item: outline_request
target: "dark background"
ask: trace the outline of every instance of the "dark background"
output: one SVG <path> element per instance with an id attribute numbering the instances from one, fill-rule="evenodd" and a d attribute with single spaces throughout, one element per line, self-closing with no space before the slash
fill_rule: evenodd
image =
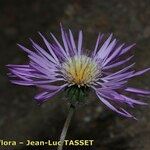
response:
<path id="1" fill-rule="evenodd" d="M 98 32 L 113 32 L 120 40 L 127 42 L 136 42 L 137 46 L 135 52 L 136 70 L 150 66 L 150 0 L 75 0 L 13 0 L 0 0 L 0 83 L 0 139 L 24 140 L 28 139 L 41 140 L 53 139 L 58 140 L 63 125 L 68 111 L 68 103 L 59 95 L 47 102 L 41 106 L 37 105 L 33 97 L 36 92 L 35 88 L 21 87 L 10 84 L 6 74 L 8 71 L 5 66 L 7 64 L 23 64 L 28 59 L 25 55 L 16 45 L 16 43 L 23 43 L 28 46 L 29 42 L 28 38 L 31 37 L 36 40 L 40 39 L 36 31 L 40 31 L 49 37 L 50 30 L 51 31 L 59 36 L 60 32 L 59 24 L 61 21 L 66 28 L 71 28 L 76 33 L 79 29 L 83 29 L 84 33 L 84 38 L 89 49 L 92 48 L 97 36 Z M 67 139 L 95 139 L 94 146 L 88 149 L 93 150 L 150 150 L 150 107 L 138 107 L 132 111 L 138 119 L 138 121 L 127 119 L 119 116 L 103 106 L 95 96 L 91 95 L 87 104 L 84 106 L 78 108 L 75 115 L 68 132 Z M 148 74 L 134 80 L 132 83 L 133 85 L 147 89 L 149 88 L 150 78 Z M 32 149 L 30 148 L 18 147 L 21 149 Z M 32 148 L 36 150 L 40 148 Z M 74 148 L 75 149 L 82 149 L 80 148 Z M 72 148 L 66 148 L 72 150 Z"/>

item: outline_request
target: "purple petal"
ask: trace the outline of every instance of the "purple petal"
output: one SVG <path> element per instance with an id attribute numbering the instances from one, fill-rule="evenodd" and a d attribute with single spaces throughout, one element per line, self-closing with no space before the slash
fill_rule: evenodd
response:
<path id="1" fill-rule="evenodd" d="M 116 63 L 114 63 L 108 66 L 104 66 L 104 68 L 102 69 L 106 70 L 116 67 L 120 66 L 120 65 L 124 64 L 133 58 L 133 54 L 132 56 L 126 59 L 127 60 L 120 61 Z"/>
<path id="2" fill-rule="evenodd" d="M 123 69 L 111 74 L 103 78 L 104 79 L 106 79 L 117 78 L 118 76 L 122 76 L 124 72 L 124 76 L 125 75 L 124 71 L 125 72 L 131 68 L 136 64 L 134 63 L 132 64 L 128 66 Z M 132 72 L 134 72 L 133 70 Z M 127 73 L 129 73 L 128 71 Z"/>
<path id="3" fill-rule="evenodd" d="M 60 62 L 61 60 L 65 61 L 66 59 L 66 58 L 60 50 L 60 48 L 55 44 L 51 44 L 51 47 L 56 54 Z"/>
<path id="4" fill-rule="evenodd" d="M 47 100 L 53 96 L 55 95 L 62 90 L 65 86 L 59 86 L 61 87 L 54 91 L 49 92 L 51 91 L 47 92 L 48 91 L 44 92 L 43 92 L 35 96 L 35 99 L 40 102 L 43 102 Z M 52 88 L 53 90 L 57 88 Z"/>
<path id="5" fill-rule="evenodd" d="M 74 39 L 73 35 L 70 29 L 69 32 L 71 42 L 73 49 L 74 53 L 77 54 L 77 50 Z"/>
<path id="6" fill-rule="evenodd" d="M 37 84 L 35 85 L 44 84 L 49 84 L 54 82 L 63 81 L 65 80 L 62 78 L 56 78 L 58 79 L 46 80 L 42 80 L 34 81 L 31 83 Z"/>
<path id="7" fill-rule="evenodd" d="M 32 86 L 33 84 L 32 83 L 28 81 L 16 80 L 11 80 L 10 79 L 11 83 L 19 85 L 28 86 Z"/>
<path id="8" fill-rule="evenodd" d="M 121 51 L 120 55 L 124 54 L 130 50 L 131 50 L 132 47 L 136 45 L 135 43 L 131 45 L 126 47 L 127 48 L 122 49 L 122 53 Z"/>
<path id="9" fill-rule="evenodd" d="M 55 60 L 56 61 L 59 63 L 59 61 L 57 57 L 51 47 L 50 44 L 40 32 L 39 33 L 39 34 L 42 38 L 45 43 L 45 44 L 53 57 Z"/>
<path id="10" fill-rule="evenodd" d="M 96 43 L 93 54 L 94 57 L 97 51 L 98 47 L 98 46 L 100 43 L 100 42 L 102 39 L 104 35 L 105 34 L 100 35 L 99 33 Z"/>
<path id="11" fill-rule="evenodd" d="M 102 57 L 99 58 L 104 59 L 103 61 L 105 61 L 113 49 L 116 45 L 117 43 L 116 39 L 114 39 L 107 48 L 104 52 Z"/>
<path id="12" fill-rule="evenodd" d="M 134 99 L 128 97 L 124 95 L 121 96 L 124 97 L 128 102 L 129 103 L 141 105 L 148 105 L 148 104 Z"/>
<path id="13" fill-rule="evenodd" d="M 112 38 L 113 34 L 112 33 L 109 37 L 98 51 L 96 57 L 97 58 L 98 57 L 99 58 L 103 58 L 104 56 L 105 51 L 109 44 Z"/>
<path id="14" fill-rule="evenodd" d="M 120 51 L 124 45 L 123 43 L 122 45 L 118 47 L 115 51 L 116 52 L 113 52 L 111 56 L 107 59 L 106 60 L 103 64 L 103 66 L 107 65 L 113 58 L 114 60 L 114 56 L 115 58 L 120 52 Z"/>
<path id="15" fill-rule="evenodd" d="M 15 75 L 17 76 L 15 77 L 18 77 L 23 80 L 28 81 L 33 81 L 27 77 L 30 77 L 26 75 L 28 75 L 28 74 L 23 72 L 17 71 L 13 69 L 10 69 L 11 72 Z"/>
<path id="16" fill-rule="evenodd" d="M 101 96 L 100 95 L 99 93 L 96 93 L 99 99 L 108 107 L 112 110 L 116 112 L 121 115 L 125 116 L 126 117 L 134 117 L 126 111 L 122 108 L 121 107 L 119 111 L 117 108 L 116 108 L 105 99 Z"/>
<path id="17" fill-rule="evenodd" d="M 130 77 L 132 77 L 141 75 L 145 73 L 146 72 L 150 71 L 150 68 L 149 68 L 142 70 L 135 73 Z"/>
<path id="18" fill-rule="evenodd" d="M 67 55 L 70 56 L 69 51 L 68 45 L 66 40 L 65 33 L 61 24 L 60 23 L 61 29 L 61 33 L 63 42 L 65 49 Z"/>
<path id="19" fill-rule="evenodd" d="M 51 32 L 51 35 L 56 43 L 60 49 L 60 50 L 66 59 L 68 59 L 68 57 L 65 51 L 61 45 L 53 34 Z"/>
<path id="20" fill-rule="evenodd" d="M 124 90 L 126 91 L 134 93 L 143 94 L 149 95 L 150 93 L 150 91 L 149 90 L 145 90 L 131 87 L 129 87 Z"/>
<path id="21" fill-rule="evenodd" d="M 78 43 L 78 53 L 80 56 L 81 52 L 82 46 L 83 35 L 82 31 L 79 32 Z"/>
<path id="22" fill-rule="evenodd" d="M 61 89 L 67 86 L 69 84 L 67 83 L 65 84 L 60 86 L 52 85 L 37 85 L 38 87 L 52 91 L 50 90 L 56 90 Z"/>
<path id="23" fill-rule="evenodd" d="M 54 79 L 56 74 L 57 75 L 59 74 L 55 73 L 52 69 L 52 72 L 49 68 L 48 70 L 39 65 L 35 64 L 37 63 L 31 62 L 30 61 L 30 65 L 36 70 L 42 74 L 41 76 L 42 76 L 47 79 Z M 53 76 L 52 77 L 52 75 L 53 75 Z"/>
<path id="24" fill-rule="evenodd" d="M 50 61 L 49 63 L 53 64 L 58 65 L 60 63 L 54 59 L 52 56 L 50 56 L 50 54 L 47 53 L 43 48 L 42 48 L 31 39 L 29 40 L 32 42 L 33 46 L 37 52 L 39 53 L 39 55 L 35 54 L 33 55 L 34 57 L 40 57 L 40 56 L 43 56 L 41 58 L 45 60 L 45 59 L 47 60 Z M 39 55 L 40 55 L 40 56 Z"/>
<path id="25" fill-rule="evenodd" d="M 71 42 L 69 37 L 67 33 L 65 31 L 65 36 L 68 47 L 69 51 L 70 58 L 71 57 L 75 55 Z"/>

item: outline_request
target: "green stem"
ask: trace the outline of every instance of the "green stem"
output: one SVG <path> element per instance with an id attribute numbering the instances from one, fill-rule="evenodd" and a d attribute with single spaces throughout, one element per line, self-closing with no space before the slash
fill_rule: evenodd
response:
<path id="1" fill-rule="evenodd" d="M 70 107 L 68 115 L 66 121 L 62 130 L 61 137 L 60 135 L 60 140 L 61 142 L 60 143 L 62 144 L 58 145 L 58 146 L 57 150 L 62 150 L 63 148 L 64 143 L 65 139 L 68 129 L 68 128 L 70 124 L 70 122 L 75 110 L 75 106 L 71 105 L 70 106 Z"/>

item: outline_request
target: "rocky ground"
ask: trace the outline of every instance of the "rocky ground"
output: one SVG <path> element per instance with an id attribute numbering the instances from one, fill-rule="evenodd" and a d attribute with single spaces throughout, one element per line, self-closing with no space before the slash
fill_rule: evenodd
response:
<path id="1" fill-rule="evenodd" d="M 61 94 L 47 102 L 41 106 L 37 105 L 33 98 L 36 90 L 32 88 L 21 87 L 10 84 L 6 75 L 7 71 L 5 65 L 9 63 L 24 63 L 27 59 L 23 52 L 22 53 L 16 45 L 16 43 L 23 43 L 28 46 L 30 44 L 28 38 L 31 37 L 39 41 L 37 31 L 40 31 L 48 36 L 50 31 L 51 31 L 59 35 L 59 22 L 62 22 L 66 28 L 72 28 L 75 33 L 80 29 L 83 29 L 86 41 L 85 45 L 90 50 L 94 43 L 98 32 L 104 32 L 108 33 L 113 32 L 120 40 L 128 42 L 136 42 L 137 46 L 135 50 L 135 61 L 137 62 L 136 67 L 138 69 L 150 66 L 150 41 L 149 43 L 150 35 L 150 0 L 121 0 L 123 1 L 113 0 L 109 1 L 105 0 L 77 0 L 73 1 L 67 0 L 17 0 L 0 0 L 0 64 L 1 68 L 0 79 L 0 139 L 12 139 L 19 140 L 32 139 L 37 140 L 58 139 L 68 111 L 68 104 Z M 70 139 L 94 139 L 94 146 L 83 149 L 98 150 L 150 150 L 150 107 L 137 107 L 133 111 L 139 120 L 137 121 L 120 117 L 102 105 L 98 99 L 93 95 L 91 95 L 86 105 L 78 108 L 71 124 L 67 138 Z M 136 79 L 131 83 L 139 87 L 150 88 L 150 78 L 148 74 Z M 17 147 L 11 149 L 19 149 L 23 150 L 32 149 L 36 149 L 29 147 Z M 81 147 L 79 148 L 70 147 L 65 149 L 81 149 Z M 40 149 L 49 149 L 45 147 Z M 37 150 L 41 148 L 36 148 Z"/>

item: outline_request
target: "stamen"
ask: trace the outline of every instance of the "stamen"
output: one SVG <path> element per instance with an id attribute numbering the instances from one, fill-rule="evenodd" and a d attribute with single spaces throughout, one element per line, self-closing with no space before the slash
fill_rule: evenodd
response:
<path id="1" fill-rule="evenodd" d="M 61 70 L 63 74 L 65 79 L 72 85 L 76 84 L 79 88 L 82 86 L 88 86 L 95 81 L 101 75 L 101 71 L 100 66 L 96 61 L 91 58 L 84 55 L 79 55 L 81 56 L 76 55 L 75 56 L 71 58 L 62 64 L 62 70 Z"/>

